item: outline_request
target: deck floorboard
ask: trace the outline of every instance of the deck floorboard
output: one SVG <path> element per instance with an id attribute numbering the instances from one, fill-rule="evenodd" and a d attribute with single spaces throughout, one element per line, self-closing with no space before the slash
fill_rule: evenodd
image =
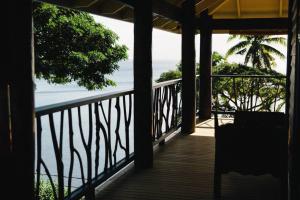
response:
<path id="1" fill-rule="evenodd" d="M 188 136 L 178 136 L 164 146 L 159 148 L 155 154 L 154 167 L 140 172 L 135 172 L 110 185 L 101 191 L 96 195 L 98 200 L 191 200 L 213 200 L 214 145 L 213 129 L 210 127 L 211 121 L 197 126 L 198 127 L 196 133 Z M 230 173 L 222 176 L 222 200 L 279 200 L 279 181 L 270 175 L 256 176 L 247 175 L 246 176 L 235 173 Z"/>

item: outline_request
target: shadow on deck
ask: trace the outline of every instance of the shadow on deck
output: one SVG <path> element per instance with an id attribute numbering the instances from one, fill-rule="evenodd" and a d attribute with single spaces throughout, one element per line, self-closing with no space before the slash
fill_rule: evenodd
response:
<path id="1" fill-rule="evenodd" d="M 110 200 L 164 200 L 168 199 L 173 200 L 192 200 L 196 199 L 213 200 L 213 194 L 214 160 L 214 137 L 213 120 L 209 120 L 197 125 L 197 129 L 195 133 L 187 136 L 177 136 L 156 151 L 154 159 L 154 168 L 138 172 L 132 172 L 106 187 L 97 195 L 97 199 Z M 222 176 L 222 200 L 275 200 L 279 199 L 279 181 L 270 175 L 258 176 L 253 176 L 249 175 L 245 176 L 234 173 L 230 173 Z"/>

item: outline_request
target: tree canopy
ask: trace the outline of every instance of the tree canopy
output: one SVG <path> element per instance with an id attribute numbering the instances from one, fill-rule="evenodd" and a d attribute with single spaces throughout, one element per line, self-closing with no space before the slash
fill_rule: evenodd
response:
<path id="1" fill-rule="evenodd" d="M 101 89 L 108 86 L 116 84 L 106 76 L 112 74 L 115 70 L 119 69 L 118 62 L 127 58 L 127 46 L 117 44 L 118 37 L 115 33 L 98 23 L 88 14 L 83 12 L 67 9 L 44 3 L 39 3 L 35 2 L 33 14 L 34 22 L 35 59 L 36 67 L 36 77 L 45 79 L 51 83 L 64 84 L 69 82 L 76 81 L 79 86 L 83 86 L 90 90 Z"/>
<path id="2" fill-rule="evenodd" d="M 286 46 L 286 40 L 284 37 L 264 35 L 230 35 L 227 41 L 231 41 L 237 39 L 238 43 L 231 47 L 227 52 L 226 56 L 230 56 L 235 54 L 240 55 L 245 55 L 244 65 L 248 65 L 252 66 L 256 68 L 265 68 L 270 69 L 276 66 L 275 57 L 279 57 L 281 59 L 285 58 L 284 54 L 271 45 L 277 44 L 281 45 Z"/>

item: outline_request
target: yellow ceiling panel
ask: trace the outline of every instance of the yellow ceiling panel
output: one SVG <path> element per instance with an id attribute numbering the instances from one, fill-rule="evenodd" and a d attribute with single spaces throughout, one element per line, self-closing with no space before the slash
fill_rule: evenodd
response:
<path id="1" fill-rule="evenodd" d="M 228 0 L 213 14 L 213 18 L 272 18 L 287 17 L 288 4 L 288 0 Z"/>

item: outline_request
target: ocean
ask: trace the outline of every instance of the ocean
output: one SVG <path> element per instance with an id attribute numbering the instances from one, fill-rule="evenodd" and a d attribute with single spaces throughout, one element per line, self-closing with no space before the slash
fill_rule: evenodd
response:
<path id="1" fill-rule="evenodd" d="M 89 91 L 83 87 L 78 86 L 75 82 L 64 85 L 54 84 L 50 84 L 45 80 L 35 80 L 36 87 L 35 94 L 35 107 L 38 107 L 67 101 L 86 97 L 116 91 L 133 88 L 133 60 L 126 60 L 128 61 L 123 61 L 119 63 L 120 68 L 111 75 L 109 77 L 118 84 L 114 87 L 108 87 L 101 90 Z M 154 81 L 159 78 L 160 74 L 162 73 L 176 68 L 176 64 L 180 61 L 153 61 L 153 79 Z"/>

